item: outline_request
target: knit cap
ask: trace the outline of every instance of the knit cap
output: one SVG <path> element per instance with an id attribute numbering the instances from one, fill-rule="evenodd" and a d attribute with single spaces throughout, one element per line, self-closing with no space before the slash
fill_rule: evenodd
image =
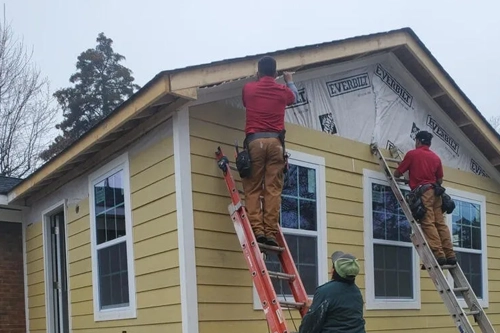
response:
<path id="1" fill-rule="evenodd" d="M 353 280 L 359 273 L 360 267 L 357 258 L 351 254 L 340 251 L 335 251 L 331 257 L 334 268 L 338 275 L 343 278 Z"/>

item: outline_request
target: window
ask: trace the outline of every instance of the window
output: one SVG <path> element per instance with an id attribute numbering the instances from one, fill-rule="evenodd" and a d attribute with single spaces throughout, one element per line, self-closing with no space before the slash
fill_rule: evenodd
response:
<path id="1" fill-rule="evenodd" d="M 485 210 L 486 206 L 484 197 L 470 193 L 447 188 L 447 192 L 455 202 L 456 207 L 452 214 L 447 215 L 448 222 L 452 235 L 452 240 L 457 259 L 474 292 L 480 301 L 483 307 L 488 306 L 488 289 L 486 243 L 486 215 Z M 449 279 L 451 285 L 454 281 L 449 273 Z M 461 300 L 462 306 L 466 307 L 465 301 Z M 459 299 L 463 299 L 458 293 Z"/>
<path id="2" fill-rule="evenodd" d="M 289 160 L 290 167 L 288 176 L 282 194 L 282 201 L 280 215 L 280 225 L 307 293 L 312 297 L 317 286 L 327 281 L 327 246 L 326 233 L 327 229 L 326 222 L 326 191 L 324 169 L 324 159 L 318 157 L 296 152 L 290 152 L 291 156 Z M 272 279 L 278 298 L 282 300 L 293 300 L 287 281 Z M 282 272 L 281 265 L 277 256 L 271 253 L 267 256 L 266 265 L 269 271 Z M 254 308 L 260 309 L 261 305 L 254 287 Z"/>
<path id="3" fill-rule="evenodd" d="M 366 304 L 367 309 L 420 309 L 420 276 L 418 266 L 418 256 L 410 239 L 411 227 L 402 210 L 398 201 L 383 174 L 364 169 L 365 240 Z M 402 193 L 407 194 L 410 188 L 403 187 Z"/>
<path id="4" fill-rule="evenodd" d="M 133 254 L 132 243 L 132 230 L 129 179 L 128 158 L 126 153 L 89 176 L 89 196 L 92 248 L 92 266 L 94 301 L 94 317 L 96 321 L 132 318 L 136 318 L 136 311 Z"/>

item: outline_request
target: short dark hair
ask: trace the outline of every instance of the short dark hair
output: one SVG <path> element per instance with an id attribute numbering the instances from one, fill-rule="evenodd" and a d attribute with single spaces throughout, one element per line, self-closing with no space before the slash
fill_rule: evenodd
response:
<path id="1" fill-rule="evenodd" d="M 258 65 L 258 72 L 264 76 L 270 76 L 274 77 L 276 73 L 276 61 L 273 57 L 267 56 L 265 56 L 259 60 Z"/>
<path id="2" fill-rule="evenodd" d="M 432 145 L 431 144 L 431 141 L 433 137 L 434 136 L 430 133 L 426 131 L 419 131 L 416 135 L 416 140 L 417 140 L 422 144 L 428 146 Z"/>

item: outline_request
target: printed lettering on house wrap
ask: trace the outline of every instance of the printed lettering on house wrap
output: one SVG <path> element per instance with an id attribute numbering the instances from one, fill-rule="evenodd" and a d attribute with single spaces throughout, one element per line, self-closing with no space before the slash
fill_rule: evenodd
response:
<path id="1" fill-rule="evenodd" d="M 435 135 L 441 139 L 448 147 L 452 149 L 453 153 L 454 151 L 457 156 L 459 156 L 459 144 L 443 129 L 431 115 L 427 115 L 427 125 L 431 128 Z"/>
<path id="2" fill-rule="evenodd" d="M 376 68 L 375 73 L 386 85 L 390 87 L 393 92 L 407 105 L 410 107 L 412 106 L 413 96 L 392 76 L 378 63 Z"/>
<path id="3" fill-rule="evenodd" d="M 370 79 L 368 73 L 364 73 L 348 77 L 333 81 L 326 82 L 327 89 L 330 97 L 336 97 L 348 93 L 354 92 L 359 90 L 368 88 L 371 86 Z"/>
<path id="4" fill-rule="evenodd" d="M 470 166 L 471 170 L 474 174 L 482 176 L 487 178 L 491 178 L 489 176 L 484 170 L 475 160 L 471 158 L 471 161 Z"/>
<path id="5" fill-rule="evenodd" d="M 297 100 L 294 104 L 287 106 L 287 109 L 295 108 L 301 106 L 307 105 L 309 104 L 309 100 L 307 96 L 306 89 L 304 88 L 300 88 L 302 89 L 298 89 L 298 96 Z"/>

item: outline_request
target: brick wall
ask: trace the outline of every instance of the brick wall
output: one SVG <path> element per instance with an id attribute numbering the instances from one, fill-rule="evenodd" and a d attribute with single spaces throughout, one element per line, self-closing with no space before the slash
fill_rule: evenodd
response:
<path id="1" fill-rule="evenodd" d="M 25 323 L 24 282 L 23 269 L 22 225 L 19 223 L 12 223 L 0 222 L 0 333 L 22 333 L 26 332 Z"/>

